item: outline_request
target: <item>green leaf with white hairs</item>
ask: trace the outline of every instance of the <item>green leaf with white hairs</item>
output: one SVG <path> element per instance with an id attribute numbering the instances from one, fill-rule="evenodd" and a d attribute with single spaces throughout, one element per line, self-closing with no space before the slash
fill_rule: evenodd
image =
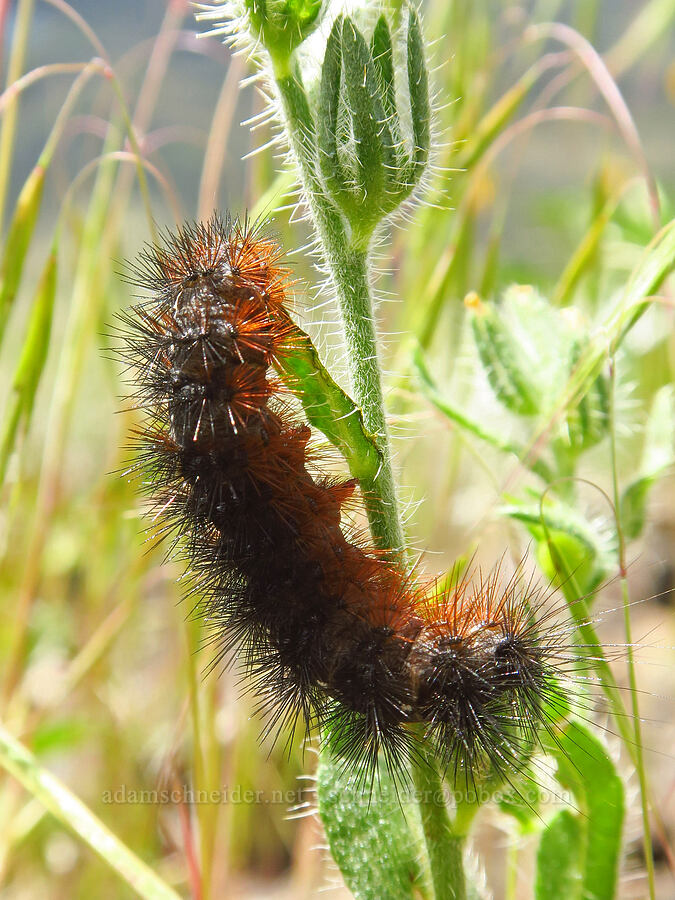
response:
<path id="1" fill-rule="evenodd" d="M 379 77 L 380 93 L 382 103 L 393 138 L 395 146 L 400 142 L 400 123 L 396 103 L 396 92 L 393 51 L 390 30 L 386 18 L 382 14 L 377 22 L 371 38 L 370 47 L 371 55 Z"/>
<path id="2" fill-rule="evenodd" d="M 472 419 L 463 411 L 454 406 L 439 390 L 430 373 L 421 346 L 417 345 L 413 353 L 413 363 L 422 391 L 431 404 L 442 414 L 464 431 L 502 452 L 515 456 L 522 464 L 527 466 L 545 482 L 551 481 L 554 477 L 554 473 L 541 458 L 529 460 L 526 447 L 485 428 L 482 423 Z"/>
<path id="3" fill-rule="evenodd" d="M 355 164 L 351 173 L 354 183 L 355 193 L 360 205 L 360 214 L 373 228 L 381 217 L 381 207 L 388 186 L 389 174 L 397 165 L 393 138 L 382 101 L 378 73 L 367 43 L 351 18 L 347 17 L 342 22 L 342 60 L 347 98 L 347 105 L 353 136 L 353 149 Z"/>
<path id="4" fill-rule="evenodd" d="M 327 41 L 322 70 L 319 94 L 319 106 L 322 114 L 318 118 L 318 145 L 320 169 L 327 189 L 331 195 L 348 217 L 357 213 L 349 183 L 349 177 L 340 157 L 338 149 L 338 124 L 341 100 L 342 58 L 342 36 L 343 16 L 338 16 L 333 24 Z"/>
<path id="5" fill-rule="evenodd" d="M 423 37 L 419 17 L 414 8 L 410 5 L 407 44 L 408 84 L 411 108 L 411 120 L 414 144 L 413 153 L 413 161 L 414 169 L 412 174 L 411 183 L 416 184 L 422 176 L 428 160 L 431 137 L 431 111 L 428 78 Z"/>
<path id="6" fill-rule="evenodd" d="M 503 309 L 492 303 L 477 302 L 470 306 L 473 335 L 480 359 L 491 386 L 499 402 L 514 413 L 524 416 L 534 416 L 540 411 L 541 400 L 536 370 L 528 348 L 514 330 Z"/>
<path id="7" fill-rule="evenodd" d="M 384 15 L 380 16 L 368 43 L 352 18 L 340 16 L 336 18 L 327 42 L 322 69 L 317 116 L 319 163 L 326 192 L 349 220 L 356 244 L 366 247 L 377 224 L 407 198 L 421 178 L 428 160 L 430 137 L 430 103 L 424 46 L 418 16 L 410 8 L 406 47 L 411 133 L 408 140 L 404 139 L 397 99 L 394 50 L 389 23 Z"/>
<path id="8" fill-rule="evenodd" d="M 556 559 L 551 557 L 551 542 L 554 546 L 554 552 L 564 559 L 582 593 L 586 595 L 599 585 L 616 566 L 618 561 L 615 534 L 600 522 L 590 522 L 572 506 L 550 495 L 543 501 L 517 500 L 500 507 L 501 514 L 523 523 L 536 541 L 537 557 L 542 570 L 553 583 L 561 581 Z"/>
<path id="9" fill-rule="evenodd" d="M 289 342 L 289 351 L 280 355 L 275 365 L 287 386 L 300 400 L 311 425 L 319 429 L 333 445 L 339 449 L 348 464 L 351 474 L 365 487 L 374 482 L 380 470 L 382 461 L 381 452 L 374 438 L 365 428 L 361 411 L 347 394 L 336 384 L 323 364 L 309 336 L 298 326 L 292 323 L 292 332 Z"/>
<path id="10" fill-rule="evenodd" d="M 470 304 L 474 336 L 480 357 L 496 396 L 505 407 L 522 416 L 538 415 L 542 421 L 553 419 L 560 386 L 568 383 L 584 354 L 588 341 L 587 333 L 588 325 L 575 310 L 561 310 L 553 306 L 530 285 L 516 285 L 506 290 L 499 304 L 476 301 Z M 609 396 L 606 376 L 599 372 L 586 382 L 584 391 L 557 421 L 553 447 L 556 453 L 571 460 L 606 436 L 609 422 Z"/>
<path id="11" fill-rule="evenodd" d="M 345 767 L 326 753 L 321 755 L 317 776 L 318 813 L 324 827 L 332 855 L 340 869 L 347 886 L 357 900 L 409 900 L 430 895 L 421 861 L 425 857 L 418 808 L 411 804 L 402 805 L 399 786 L 390 778 L 385 765 L 381 765 L 371 792 L 358 778 L 352 767 Z"/>
<path id="12" fill-rule="evenodd" d="M 601 372 L 589 385 L 587 390 L 579 399 L 576 405 L 568 409 L 564 422 L 564 435 L 570 451 L 576 455 L 596 444 L 607 435 L 610 421 L 609 410 L 609 385 L 605 375 Z M 580 338 L 573 341 L 569 356 L 569 369 L 567 377 L 574 369 L 583 351 L 584 341 Z"/>

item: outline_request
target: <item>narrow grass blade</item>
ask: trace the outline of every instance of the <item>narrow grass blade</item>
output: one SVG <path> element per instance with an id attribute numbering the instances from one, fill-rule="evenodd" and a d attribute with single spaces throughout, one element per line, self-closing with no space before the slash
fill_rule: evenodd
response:
<path id="1" fill-rule="evenodd" d="M 55 243 L 51 250 L 40 279 L 28 324 L 27 331 L 13 380 L 11 398 L 3 427 L 2 438 L 0 442 L 0 486 L 4 481 L 8 460 L 14 448 L 20 426 L 27 428 L 30 422 L 35 396 L 45 364 L 48 352 L 57 280 L 57 248 Z"/>
<path id="2" fill-rule="evenodd" d="M 45 177 L 45 168 L 38 163 L 33 169 L 23 186 L 19 196 L 13 218 L 9 227 L 0 272 L 0 340 L 3 335 L 22 275 L 26 254 L 32 238 L 40 207 Z"/>
<path id="3" fill-rule="evenodd" d="M 141 860 L 137 857 L 59 780 L 39 765 L 35 757 L 0 724 L 0 765 L 11 774 L 62 823 L 71 829 L 86 843 L 145 900 L 179 900 L 179 895 L 167 885 Z"/>

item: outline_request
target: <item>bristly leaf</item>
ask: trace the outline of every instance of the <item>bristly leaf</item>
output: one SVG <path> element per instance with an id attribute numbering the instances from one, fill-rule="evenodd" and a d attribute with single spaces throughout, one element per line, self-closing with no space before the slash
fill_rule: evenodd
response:
<path id="1" fill-rule="evenodd" d="M 365 488 L 376 478 L 381 466 L 381 452 L 372 436 L 365 429 L 361 412 L 348 395 L 336 384 L 323 364 L 309 336 L 299 326 L 292 324 L 289 342 L 290 350 L 277 361 L 276 366 L 288 386 L 298 397 L 302 403 L 310 423 L 321 431 L 340 451 L 348 464 L 351 473 Z"/>
<path id="2" fill-rule="evenodd" d="M 491 386 L 497 398 L 505 407 L 522 416 L 534 416 L 540 411 L 541 400 L 536 382 L 535 369 L 527 364 L 526 349 L 515 335 L 502 311 L 493 304 L 474 299 L 468 306 L 472 313 L 471 321 L 475 343 L 483 366 Z"/>
<path id="3" fill-rule="evenodd" d="M 573 454 L 577 454 L 600 442 L 607 435 L 609 423 L 609 391 L 606 376 L 602 372 L 589 385 L 586 393 L 581 396 L 577 404 L 569 409 L 565 419 L 566 437 L 569 444 L 569 449 Z M 583 352 L 584 341 L 578 338 L 573 341 L 569 356 L 569 373 L 573 371 Z"/>
<path id="4" fill-rule="evenodd" d="M 506 290 L 500 304 L 485 303 L 472 293 L 465 301 L 471 312 L 474 337 L 481 360 L 496 396 L 505 407 L 522 416 L 538 415 L 542 421 L 553 420 L 557 422 L 552 441 L 552 449 L 561 467 L 560 475 L 568 474 L 577 456 L 607 436 L 609 418 L 608 391 L 606 376 L 599 371 L 586 380 L 575 404 L 569 406 L 564 416 L 555 416 L 555 404 L 562 385 L 569 383 L 585 355 L 589 340 L 586 331 L 586 325 L 581 316 L 554 307 L 529 285 L 516 285 Z"/>
<path id="5" fill-rule="evenodd" d="M 356 164 L 352 172 L 356 192 L 361 208 L 361 214 L 378 221 L 377 207 L 382 203 L 388 180 L 388 172 L 394 168 L 396 163 L 393 139 L 382 101 L 376 67 L 367 44 L 351 18 L 345 17 L 342 27 L 342 56 L 349 112 L 354 143 L 353 150 Z"/>
<path id="6" fill-rule="evenodd" d="M 326 833 L 331 852 L 343 875 L 346 885 L 358 900 L 412 900 L 421 894 L 428 897 L 428 889 L 421 863 L 424 853 L 417 807 L 410 805 L 402 808 L 397 785 L 391 779 L 384 765 L 380 767 L 378 779 L 371 794 L 356 778 L 354 773 L 346 771 L 326 753 L 321 756 L 317 782 L 318 811 Z"/>
<path id="7" fill-rule="evenodd" d="M 345 168 L 342 164 L 338 150 L 338 121 L 341 98 L 342 58 L 342 36 L 343 16 L 338 16 L 334 22 L 327 42 L 322 70 L 319 98 L 319 105 L 322 113 L 318 118 L 318 143 L 320 168 L 327 188 L 335 201 L 346 211 L 353 212 L 351 192 L 348 186 L 349 177 Z"/>
<path id="8" fill-rule="evenodd" d="M 430 373 L 421 346 L 415 348 L 413 355 L 413 362 L 423 393 L 434 407 L 442 414 L 465 431 L 491 446 L 504 453 L 513 454 L 522 464 L 526 465 L 546 483 L 554 479 L 554 473 L 542 459 L 529 459 L 526 447 L 497 433 L 491 432 L 480 423 L 472 419 L 464 412 L 456 407 L 440 393 Z"/>
<path id="9" fill-rule="evenodd" d="M 404 138 L 397 100 L 394 53 L 390 28 L 386 18 L 380 15 L 369 43 L 351 18 L 339 16 L 334 23 L 328 39 L 323 63 L 317 115 L 320 168 L 326 192 L 348 220 L 356 244 L 366 247 L 378 223 L 397 208 L 411 193 L 419 182 L 427 165 L 430 140 L 430 100 L 423 41 L 418 16 L 410 9 L 406 51 L 410 113 L 409 136 Z"/>
<path id="10" fill-rule="evenodd" d="M 382 14 L 377 22 L 371 39 L 370 48 L 372 58 L 379 75 L 381 100 L 388 124 L 392 134 L 394 149 L 400 155 L 402 144 L 400 121 L 396 105 L 396 93 L 393 50 L 390 31 L 386 19 Z"/>
<path id="11" fill-rule="evenodd" d="M 584 595 L 592 592 L 615 567 L 617 563 L 615 536 L 613 532 L 599 526 L 597 522 L 591 523 L 570 505 L 559 499 L 551 497 L 543 501 L 514 501 L 500 508 L 502 514 L 524 523 L 537 543 L 537 556 L 543 571 L 552 582 L 557 583 L 561 578 L 555 559 L 551 559 L 550 541 L 554 543 L 554 551 L 561 554 L 574 574 L 575 579 Z"/>
<path id="12" fill-rule="evenodd" d="M 423 173 L 428 159 L 430 145 L 431 119 L 428 78 L 425 57 L 424 46 L 419 17 L 411 5 L 409 12 L 409 20 L 407 45 L 408 53 L 408 82 L 410 97 L 414 146 L 413 156 L 414 160 L 414 172 L 411 181 L 416 184 Z"/>

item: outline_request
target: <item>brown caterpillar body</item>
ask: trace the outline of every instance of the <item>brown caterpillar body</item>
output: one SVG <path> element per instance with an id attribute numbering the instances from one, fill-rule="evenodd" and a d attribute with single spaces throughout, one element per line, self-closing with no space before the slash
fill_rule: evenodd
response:
<path id="1" fill-rule="evenodd" d="M 560 639 L 553 630 L 545 640 L 535 620 L 540 599 L 516 580 L 502 589 L 496 575 L 474 587 L 463 581 L 440 593 L 416 582 L 341 524 L 343 507 L 352 498 L 355 483 L 320 475 L 321 453 L 313 446 L 309 427 L 297 419 L 272 368 L 276 359 L 293 351 L 292 329 L 286 308 L 287 271 L 279 263 L 281 250 L 254 227 L 216 218 L 205 224 L 186 227 L 144 253 L 132 279 L 150 295 L 126 314 L 122 354 L 134 369 L 135 401 L 148 412 L 148 424 L 140 437 L 140 461 L 149 492 L 167 530 L 181 540 L 201 596 L 201 610 L 219 643 L 221 654 L 235 653 L 270 719 L 270 728 L 290 721 L 322 726 L 334 753 L 346 763 L 373 768 L 381 752 L 390 767 L 400 769 L 414 742 L 409 723 L 423 723 L 443 765 L 471 777 L 482 759 L 499 768 L 514 764 L 540 724 L 546 725 L 545 704 L 557 701 L 554 676 L 560 667 Z"/>

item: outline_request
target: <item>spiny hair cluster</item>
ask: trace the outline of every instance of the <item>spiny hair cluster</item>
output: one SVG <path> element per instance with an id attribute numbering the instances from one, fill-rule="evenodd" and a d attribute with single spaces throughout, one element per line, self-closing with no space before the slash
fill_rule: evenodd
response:
<path id="1" fill-rule="evenodd" d="M 119 350 L 131 367 L 135 403 L 146 411 L 145 425 L 137 436 L 139 469 L 162 529 L 182 547 L 200 596 L 199 609 L 218 644 L 218 657 L 236 658 L 272 730 L 301 721 L 309 728 L 319 726 L 334 755 L 367 776 L 382 757 L 393 771 L 401 771 L 421 732 L 444 768 L 470 780 L 483 765 L 506 771 L 519 763 L 560 698 L 556 680 L 567 656 L 561 636 L 541 612 L 544 597 L 518 575 L 504 586 L 497 572 L 474 583 L 456 577 L 446 589 L 423 583 L 383 555 L 344 521 L 347 504 L 359 501 L 355 481 L 324 474 L 326 458 L 274 372 L 274 364 L 293 351 L 293 325 L 288 312 L 289 271 L 281 265 L 281 249 L 255 225 L 215 217 L 205 224 L 186 226 L 145 251 L 130 275 L 145 296 L 124 315 Z"/>

